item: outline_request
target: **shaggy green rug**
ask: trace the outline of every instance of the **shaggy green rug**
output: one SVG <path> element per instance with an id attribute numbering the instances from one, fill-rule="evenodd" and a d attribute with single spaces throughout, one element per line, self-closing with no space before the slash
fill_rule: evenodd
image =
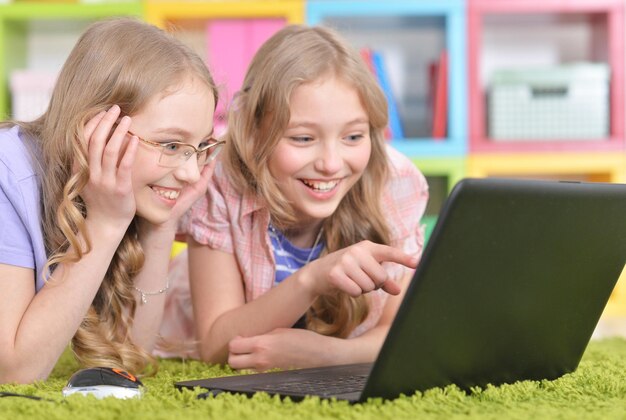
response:
<path id="1" fill-rule="evenodd" d="M 351 406 L 346 403 L 309 398 L 299 403 L 270 397 L 266 394 L 259 394 L 252 398 L 236 395 L 221 394 L 203 401 L 195 399 L 200 390 L 180 392 L 173 387 L 174 381 L 232 374 L 232 370 L 195 361 L 163 360 L 155 377 L 142 379 L 148 389 L 140 400 L 121 400 L 110 398 L 99 400 L 92 396 L 75 395 L 63 399 L 60 391 L 77 366 L 70 354 L 65 354 L 47 381 L 29 385 L 0 385 L 0 391 L 39 396 L 46 400 L 34 400 L 18 397 L 0 397 L 0 418 L 7 419 L 34 418 L 57 419 L 109 419 L 114 418 L 167 419 L 171 418 L 198 419 L 239 419 L 243 418 L 296 419 L 322 418 L 341 419 L 399 419 L 403 418 L 436 419 L 474 418 L 499 419 L 552 419 L 563 418 L 626 419 L 626 340 L 614 338 L 591 342 L 576 372 L 553 381 L 527 381 L 479 390 L 467 395 L 453 386 L 401 397 L 393 401 L 372 400 L 365 404 Z"/>

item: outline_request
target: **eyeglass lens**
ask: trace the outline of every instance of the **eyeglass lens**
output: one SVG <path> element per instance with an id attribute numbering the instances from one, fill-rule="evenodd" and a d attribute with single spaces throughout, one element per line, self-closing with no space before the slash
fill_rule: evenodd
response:
<path id="1" fill-rule="evenodd" d="M 182 165 L 194 155 L 197 155 L 197 162 L 199 167 L 207 165 L 211 160 L 211 155 L 216 154 L 222 145 L 221 143 L 197 153 L 195 151 L 193 147 L 189 145 L 181 143 L 172 143 L 162 148 L 161 155 L 159 161 L 163 166 L 172 167 L 177 167 Z"/>

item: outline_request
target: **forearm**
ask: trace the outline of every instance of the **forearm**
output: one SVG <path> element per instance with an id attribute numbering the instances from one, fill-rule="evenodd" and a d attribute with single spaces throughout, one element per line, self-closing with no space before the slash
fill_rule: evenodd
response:
<path id="1" fill-rule="evenodd" d="M 332 357 L 332 364 L 342 364 L 365 363 L 373 362 L 376 358 L 386 337 L 388 330 L 388 326 L 377 326 L 372 329 L 357 337 L 345 339 L 338 339 L 340 342 L 335 342 L 333 347 L 330 349 Z"/>
<path id="2" fill-rule="evenodd" d="M 360 336 L 353 338 L 341 338 L 326 336 L 311 332 L 312 340 L 307 340 L 299 344 L 293 344 L 283 343 L 277 350 L 280 356 L 267 367 L 298 368 L 304 368 L 374 362 L 384 341 L 387 329 L 383 327 L 376 327 Z"/>
<path id="3" fill-rule="evenodd" d="M 143 249 L 145 259 L 143 268 L 134 280 L 134 286 L 144 293 L 145 302 L 143 301 L 141 292 L 134 290 L 137 301 L 137 305 L 131 335 L 135 344 L 150 352 L 153 348 L 162 319 L 166 297 L 168 282 L 167 275 L 172 244 L 174 239 L 175 231 L 168 229 L 158 230 L 153 229 L 149 230 L 140 230 L 139 239 Z"/>
<path id="4" fill-rule="evenodd" d="M 10 334 L 5 342 L 0 363 L 0 382 L 31 382 L 38 379 L 45 379 L 74 335 L 91 305 L 104 277 L 122 236 L 123 232 L 90 229 L 87 225 L 92 241 L 92 250 L 75 263 L 60 263 L 44 286 L 23 309 L 23 314 L 16 324 L 14 335 Z"/>
<path id="5" fill-rule="evenodd" d="M 201 337 L 200 352 L 203 360 L 214 363 L 225 363 L 228 356 L 228 343 L 236 336 L 248 337 L 263 334 L 278 328 L 291 328 L 300 317 L 304 315 L 317 297 L 307 285 L 307 270 L 300 270 L 258 298 L 228 311 L 216 318 L 207 333 Z"/>

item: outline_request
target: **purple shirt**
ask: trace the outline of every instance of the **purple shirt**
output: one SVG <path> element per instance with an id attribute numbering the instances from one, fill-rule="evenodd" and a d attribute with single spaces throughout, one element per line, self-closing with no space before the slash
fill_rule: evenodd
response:
<path id="1" fill-rule="evenodd" d="M 38 176 L 32 164 L 32 158 L 28 146 L 24 143 L 30 139 L 16 127 L 0 129 L 0 263 L 34 269 L 33 278 L 38 292 L 43 285 L 42 270 L 47 260 L 41 226 L 41 210 L 40 189 Z"/>

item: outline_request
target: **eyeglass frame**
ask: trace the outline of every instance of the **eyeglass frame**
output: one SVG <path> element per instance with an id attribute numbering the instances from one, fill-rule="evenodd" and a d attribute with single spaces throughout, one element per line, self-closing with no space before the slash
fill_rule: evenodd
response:
<path id="1" fill-rule="evenodd" d="M 173 144 L 183 145 L 183 146 L 192 148 L 194 152 L 193 153 L 197 157 L 199 153 L 207 151 L 217 146 L 225 144 L 225 140 L 218 140 L 213 137 L 209 137 L 215 141 L 207 146 L 203 149 L 196 148 L 196 147 L 190 144 L 178 141 L 170 141 L 165 143 L 161 143 L 147 140 L 128 130 L 127 131 L 128 135 L 137 137 L 143 143 L 153 147 L 162 148 L 160 151 L 159 161 L 164 153 L 163 148 Z M 181 166 L 191 158 L 192 154 L 189 154 L 180 165 Z M 211 162 L 208 160 L 206 164 L 202 165 L 203 166 Z M 173 168 L 179 167 L 178 165 Z M 212 154 L 209 152 L 209 156 Z"/>

